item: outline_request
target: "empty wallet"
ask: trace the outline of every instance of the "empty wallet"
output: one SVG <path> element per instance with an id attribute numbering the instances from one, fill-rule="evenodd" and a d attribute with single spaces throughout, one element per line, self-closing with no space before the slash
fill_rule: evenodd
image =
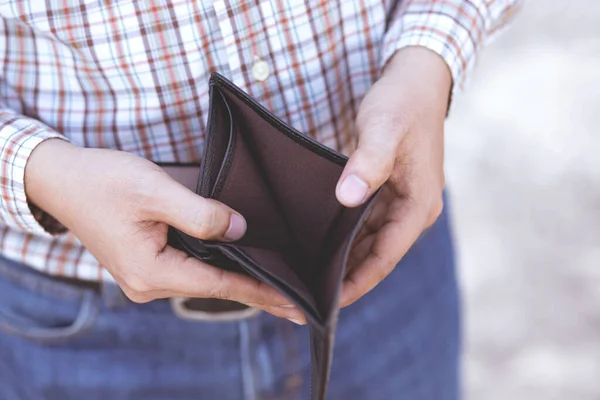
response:
<path id="1" fill-rule="evenodd" d="M 339 301 L 349 250 L 375 196 L 358 208 L 346 208 L 337 201 L 334 190 L 348 158 L 319 143 L 289 126 L 220 74 L 213 73 L 209 81 L 210 95 L 209 115 L 204 152 L 196 191 L 198 195 L 220 201 L 242 214 L 247 222 L 247 231 L 242 239 L 230 243 L 200 240 L 170 227 L 169 243 L 208 264 L 251 276 L 272 286 L 284 295 L 305 314 L 309 327 L 311 350 L 311 396 L 313 400 L 325 399 L 332 359 L 334 335 L 339 311 Z"/>

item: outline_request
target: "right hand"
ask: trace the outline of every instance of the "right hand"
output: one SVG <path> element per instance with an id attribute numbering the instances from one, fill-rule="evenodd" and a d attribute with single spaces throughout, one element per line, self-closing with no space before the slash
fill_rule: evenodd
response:
<path id="1" fill-rule="evenodd" d="M 111 274 L 125 293 L 132 301 L 140 303 L 167 297 L 214 298 L 232 300 L 262 309 L 277 316 L 304 323 L 305 319 L 302 313 L 272 287 L 250 277 L 215 268 L 167 245 L 167 234 L 169 224 L 198 239 L 228 241 L 239 239 L 245 233 L 246 223 L 242 216 L 227 206 L 214 200 L 202 198 L 168 176 L 160 167 L 140 157 L 116 150 L 80 148 L 59 139 L 50 139 L 38 145 L 28 161 L 25 173 L 26 192 L 30 201 L 54 217 L 69 229 Z"/>

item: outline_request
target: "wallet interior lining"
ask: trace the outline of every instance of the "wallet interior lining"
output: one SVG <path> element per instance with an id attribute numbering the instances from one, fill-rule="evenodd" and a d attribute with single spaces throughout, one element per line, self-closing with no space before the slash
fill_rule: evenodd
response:
<path id="1" fill-rule="evenodd" d="M 241 249 L 262 268 L 290 283 L 297 290 L 304 294 L 307 301 L 314 304 L 317 309 L 323 310 L 314 294 L 316 289 L 320 288 L 326 265 L 325 260 L 331 261 L 332 255 L 323 253 L 333 251 L 330 242 L 340 242 L 330 235 L 335 230 L 333 226 L 346 214 L 335 196 L 335 187 L 343 168 L 343 164 L 330 160 L 293 140 L 283 134 L 245 105 L 241 99 L 225 91 L 221 91 L 226 108 L 231 114 L 232 127 L 225 153 L 230 157 L 223 157 L 221 170 L 228 171 L 213 183 L 221 189 L 211 196 L 234 208 L 246 218 L 248 225 L 246 235 L 234 245 Z M 301 211 L 308 209 L 312 212 L 306 214 Z"/>

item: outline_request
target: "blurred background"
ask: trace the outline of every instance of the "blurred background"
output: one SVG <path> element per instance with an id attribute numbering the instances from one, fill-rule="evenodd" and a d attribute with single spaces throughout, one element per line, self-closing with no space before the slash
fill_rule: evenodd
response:
<path id="1" fill-rule="evenodd" d="M 600 0 L 575 0 L 565 1 L 529 0 L 511 26 L 484 51 L 465 93 L 456 99 L 447 126 L 447 176 L 453 211 L 465 311 L 466 356 L 464 367 L 465 396 L 466 400 L 525 400 L 540 399 L 599 400 L 600 393 Z"/>

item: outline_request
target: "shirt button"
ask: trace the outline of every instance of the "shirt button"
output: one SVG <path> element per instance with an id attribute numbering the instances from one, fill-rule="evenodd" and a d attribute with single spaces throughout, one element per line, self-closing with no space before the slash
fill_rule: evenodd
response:
<path id="1" fill-rule="evenodd" d="M 252 68 L 251 72 L 254 79 L 261 82 L 267 79 L 270 73 L 270 69 L 268 63 L 263 59 L 260 59 L 256 60 L 252 67 Z"/>

